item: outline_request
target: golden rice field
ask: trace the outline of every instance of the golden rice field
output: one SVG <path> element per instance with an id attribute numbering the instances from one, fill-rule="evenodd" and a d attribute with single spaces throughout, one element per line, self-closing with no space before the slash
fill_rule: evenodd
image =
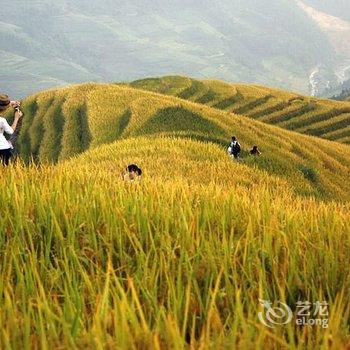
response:
<path id="1" fill-rule="evenodd" d="M 350 275 L 348 267 L 350 259 L 350 146 L 296 133 L 228 112 L 175 97 L 118 85 L 88 84 L 40 93 L 25 100 L 23 106 L 26 114 L 19 142 L 19 151 L 23 160 L 0 171 L 2 205 L 0 228 L 0 349 L 346 349 L 350 344 Z M 260 322 L 258 316 L 263 310 L 258 299 L 286 302 L 295 316 L 298 301 L 328 301 L 328 327 L 290 323 L 269 328 Z M 128 163 L 137 163 L 145 172 L 140 183 L 122 182 L 121 173 Z M 244 150 L 240 161 L 233 161 L 226 155 L 226 146 L 233 132 L 241 140 Z M 259 158 L 248 157 L 247 150 L 257 142 L 264 154 Z"/>
<path id="2" fill-rule="evenodd" d="M 43 163 L 67 159 L 103 144 L 132 137 L 148 136 L 150 140 L 155 136 L 184 138 L 214 143 L 225 149 L 234 133 L 243 145 L 242 161 L 249 166 L 267 171 L 293 182 L 299 193 L 313 195 L 319 198 L 346 201 L 350 199 L 350 189 L 347 185 L 350 181 L 350 146 L 295 133 L 231 113 L 170 96 L 134 89 L 127 86 L 100 84 L 87 84 L 44 92 L 26 99 L 23 104 L 26 115 L 19 139 L 19 153 L 26 162 L 32 158 Z M 260 159 L 250 159 L 248 152 L 254 144 L 258 144 L 263 153 Z"/>
<path id="3" fill-rule="evenodd" d="M 350 143 L 350 102 L 328 100 L 315 98 L 266 87 L 243 84 L 232 84 L 220 81 L 210 80 L 201 81 L 185 77 L 173 76 L 158 78 L 153 78 L 135 81 L 130 86 L 163 94 L 172 95 L 216 108 L 232 112 L 298 132 L 344 143 Z"/>

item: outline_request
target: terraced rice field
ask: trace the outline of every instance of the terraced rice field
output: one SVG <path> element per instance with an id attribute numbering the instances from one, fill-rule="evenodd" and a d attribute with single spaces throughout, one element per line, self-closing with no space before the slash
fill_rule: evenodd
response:
<path id="1" fill-rule="evenodd" d="M 350 180 L 348 170 L 350 158 L 346 156 L 349 151 L 347 146 L 301 135 L 266 124 L 254 119 L 246 118 L 216 108 L 171 96 L 146 91 L 124 86 L 101 84 L 87 84 L 49 91 L 30 97 L 24 101 L 23 106 L 26 115 L 18 143 L 19 154 L 27 162 L 33 159 L 44 164 L 64 160 L 106 143 L 128 138 L 147 136 L 152 138 L 156 136 L 184 138 L 214 143 L 225 149 L 233 133 L 241 140 L 243 148 L 242 159 L 248 164 L 252 161 L 248 156 L 248 152 L 254 144 L 258 144 L 263 152 L 263 156 L 253 161 L 250 165 L 288 179 L 294 178 L 296 192 L 313 194 L 320 197 L 346 200 L 350 195 L 349 189 L 344 189 L 344 179 Z M 348 134 L 342 128 L 332 133 L 326 120 L 313 124 L 316 128 L 305 130 L 312 134 L 321 131 L 328 134 L 330 139 L 347 141 Z M 227 92 L 227 83 L 215 84 L 220 88 L 215 95 L 223 94 L 210 102 L 213 106 L 220 101 Z M 347 113 L 333 119 L 340 124 L 347 120 Z M 173 92 L 183 93 L 187 88 L 181 90 L 178 86 L 172 87 L 166 86 Z M 196 100 L 209 93 L 204 88 L 196 96 Z M 250 93 L 260 91 L 272 91 L 251 86 Z M 295 106 L 302 103 L 297 97 L 293 97 Z M 307 118 L 319 119 L 317 113 Z M 295 119 L 286 118 L 285 123 Z M 290 108 L 289 113 L 295 113 Z M 258 105 L 253 110 L 258 110 Z M 242 109 L 244 104 L 240 103 Z"/>
<path id="2" fill-rule="evenodd" d="M 349 115 L 350 111 L 350 102 L 343 102 L 313 98 L 265 87 L 240 84 L 231 84 L 214 80 L 201 81 L 183 77 L 167 77 L 163 78 L 155 78 L 137 81 L 129 84 L 133 87 L 176 96 L 198 103 L 205 104 L 215 108 L 242 115 L 291 130 L 340 142 L 348 143 L 348 127 L 350 123 Z"/>
<path id="3" fill-rule="evenodd" d="M 285 123 L 299 120 L 297 126 L 325 132 L 328 137 L 349 142 L 348 127 L 331 131 L 324 116 L 320 117 L 320 108 L 310 111 L 309 122 L 299 110 L 313 108 L 302 97 L 288 94 L 280 101 L 273 90 L 256 87 L 231 86 L 225 83 L 197 82 L 175 78 L 162 85 L 162 94 L 121 85 L 87 84 L 43 92 L 23 100 L 25 115 L 18 145 L 21 160 L 0 171 L 0 200 L 2 205 L 0 227 L 0 349 L 176 349 L 240 349 L 336 350 L 349 348 L 350 292 L 350 276 L 348 267 L 350 258 L 350 149 L 349 145 L 300 134 L 261 122 L 257 116 L 269 107 L 271 123 L 277 124 L 277 112 L 283 109 Z M 329 312 L 326 327 L 296 324 L 298 301 L 314 303 L 325 301 Z M 260 321 L 259 314 L 266 312 L 259 299 L 288 304 L 294 320 L 270 329 Z M 123 181 L 121 174 L 129 163 L 137 163 L 143 170 L 143 180 L 134 183 Z M 233 132 L 241 141 L 243 148 L 240 160 L 234 161 L 227 154 L 226 148 Z M 247 152 L 257 141 L 262 151 L 262 156 L 252 157 Z M 255 119 L 233 114 L 233 110 L 255 114 Z M 347 113 L 339 113 L 334 118 L 339 125 L 346 119 Z M 147 83 L 148 90 L 157 89 L 152 80 Z"/>

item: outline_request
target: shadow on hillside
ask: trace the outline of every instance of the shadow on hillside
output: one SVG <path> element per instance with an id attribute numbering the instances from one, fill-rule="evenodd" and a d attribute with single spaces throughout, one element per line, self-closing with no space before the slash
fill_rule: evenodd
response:
<path id="1" fill-rule="evenodd" d="M 89 149 L 92 138 L 88 122 L 88 118 L 87 107 L 84 103 L 76 106 L 70 110 L 69 115 L 70 116 L 66 116 L 66 121 L 63 132 L 62 145 L 62 151 L 59 159 L 66 159 L 72 156 L 80 154 Z"/>
<path id="2" fill-rule="evenodd" d="M 202 134 L 201 139 L 205 138 L 205 139 L 216 143 L 219 139 L 221 144 L 222 140 L 227 139 L 227 132 L 214 122 L 205 118 L 200 114 L 194 112 L 183 107 L 179 106 L 177 107 L 170 107 L 160 110 L 152 117 L 147 121 L 138 129 L 134 133 L 135 136 L 141 136 L 147 134 L 179 133 L 194 134 Z"/>
<path id="3" fill-rule="evenodd" d="M 17 145 L 17 149 L 15 149 L 15 153 L 21 156 L 24 160 L 28 161 L 32 157 L 31 150 L 30 142 L 29 129 L 33 121 L 35 115 L 37 114 L 39 108 L 36 98 L 31 100 L 25 101 L 22 107 L 24 114 L 21 131 L 19 135 Z"/>
<path id="4" fill-rule="evenodd" d="M 128 125 L 130 120 L 132 116 L 132 113 L 129 107 L 124 113 L 119 120 L 119 126 L 118 124 L 119 129 L 119 133 L 118 131 L 119 137 L 122 137 L 123 134 Z"/>
<path id="5" fill-rule="evenodd" d="M 70 108 L 68 112 L 64 113 L 62 109 L 65 101 L 57 97 L 53 97 L 41 104 L 35 99 L 29 101 L 22 106 L 25 114 L 21 131 L 19 135 L 17 146 L 17 154 L 21 156 L 25 163 L 33 162 L 51 162 L 55 163 L 60 159 L 66 159 L 75 155 L 80 154 L 89 149 L 91 141 L 91 135 L 88 123 L 87 114 L 87 108 L 85 104 L 78 105 Z"/>

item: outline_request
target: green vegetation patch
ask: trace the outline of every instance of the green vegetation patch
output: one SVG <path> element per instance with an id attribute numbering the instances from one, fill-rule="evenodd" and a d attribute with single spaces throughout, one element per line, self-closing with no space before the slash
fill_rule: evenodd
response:
<path id="1" fill-rule="evenodd" d="M 309 166 L 301 165 L 300 164 L 299 169 L 303 175 L 306 179 L 313 183 L 317 183 L 318 179 L 318 175 L 316 170 Z"/>
<path id="2" fill-rule="evenodd" d="M 195 130 L 197 132 L 201 132 L 205 134 L 216 135 L 223 135 L 227 133 L 215 123 L 205 118 L 201 115 L 183 107 L 169 107 L 158 111 L 156 115 L 151 118 L 137 130 L 135 134 L 137 135 L 157 133 Z"/>
<path id="3" fill-rule="evenodd" d="M 61 156 L 62 160 L 63 159 L 69 158 L 77 154 L 79 154 L 87 150 L 89 147 L 92 139 L 88 123 L 87 116 L 87 108 L 85 104 L 79 105 L 70 108 L 69 113 L 66 117 L 66 121 L 64 127 L 64 132 L 62 141 L 63 145 Z"/>

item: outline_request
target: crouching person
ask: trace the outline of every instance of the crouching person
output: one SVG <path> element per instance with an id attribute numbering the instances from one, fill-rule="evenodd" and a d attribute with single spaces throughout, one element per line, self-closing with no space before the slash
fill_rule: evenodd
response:
<path id="1" fill-rule="evenodd" d="M 250 151 L 250 155 L 255 156 L 259 156 L 261 155 L 261 151 L 259 150 L 258 146 L 253 146 L 253 147 Z"/>
<path id="2" fill-rule="evenodd" d="M 125 171 L 125 173 L 123 173 L 123 180 L 125 181 L 134 182 L 139 181 L 141 180 L 142 172 L 141 168 L 134 164 L 130 164 L 132 165 L 128 165 Z"/>

